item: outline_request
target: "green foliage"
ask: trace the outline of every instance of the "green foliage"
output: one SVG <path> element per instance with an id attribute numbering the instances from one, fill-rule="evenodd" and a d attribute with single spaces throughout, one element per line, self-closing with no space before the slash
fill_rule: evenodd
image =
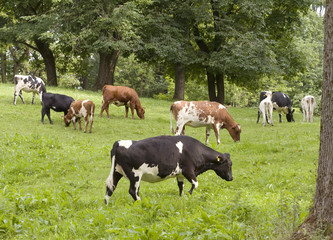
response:
<path id="1" fill-rule="evenodd" d="M 120 181 L 112 197 L 108 206 L 104 206 L 105 181 L 110 172 L 110 151 L 115 140 L 130 139 L 137 140 L 154 136 L 170 134 L 169 111 L 171 101 L 156 100 L 148 98 L 141 98 L 142 105 L 146 108 L 146 120 L 125 119 L 125 109 L 110 105 L 111 119 L 106 118 L 105 113 L 102 118 L 97 117 L 100 110 L 101 93 L 50 87 L 47 91 L 69 95 L 76 99 L 92 99 L 96 105 L 93 131 L 91 135 L 74 129 L 72 125 L 66 128 L 61 117 L 62 113 L 50 112 L 55 125 L 50 125 L 47 120 L 43 126 L 40 121 L 41 106 L 37 97 L 35 105 L 30 104 L 31 94 L 23 92 L 27 106 L 18 101 L 16 107 L 12 104 L 14 88 L 12 84 L 0 84 L 0 146 L 0 238 L 5 239 L 212 239 L 286 239 L 298 225 L 304 221 L 312 204 L 313 194 L 315 190 L 318 156 L 320 119 L 316 116 L 313 123 L 302 122 L 303 117 L 300 112 L 295 113 L 295 123 L 278 123 L 278 114 L 274 113 L 275 126 L 264 127 L 260 124 L 256 124 L 257 108 L 232 108 L 228 109 L 232 117 L 242 125 L 241 141 L 235 144 L 226 130 L 221 130 L 221 144 L 217 146 L 213 134 L 210 139 L 209 146 L 221 152 L 230 152 L 233 163 L 233 182 L 227 182 L 218 177 L 214 172 L 206 172 L 198 177 L 199 187 L 190 195 L 186 193 L 179 198 L 177 182 L 173 179 L 154 184 L 142 182 L 140 189 L 142 201 L 134 202 L 128 193 L 129 183 L 125 178 Z M 205 142 L 205 130 L 201 128 L 188 128 L 186 134 Z M 185 181 L 185 189 L 189 190 L 190 184 Z"/>
<path id="2" fill-rule="evenodd" d="M 156 73 L 156 66 L 150 65 L 149 64 L 140 62 L 136 60 L 133 54 L 126 58 L 122 57 L 121 56 L 118 62 L 115 73 L 115 85 L 129 86 L 129 87 L 133 88 L 138 92 L 139 96 L 152 97 L 156 94 L 162 93 L 167 91 L 168 85 L 164 77 L 160 74 Z"/>

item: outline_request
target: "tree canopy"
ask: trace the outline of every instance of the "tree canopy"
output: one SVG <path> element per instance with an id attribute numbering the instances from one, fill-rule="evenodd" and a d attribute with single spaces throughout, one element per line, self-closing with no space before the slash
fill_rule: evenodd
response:
<path id="1" fill-rule="evenodd" d="M 125 59 L 134 54 L 138 64 L 155 66 L 155 73 L 163 71 L 166 80 L 173 74 L 183 76 L 184 85 L 188 86 L 205 83 L 209 100 L 225 102 L 225 89 L 232 85 L 252 91 L 266 87 L 284 88 L 293 96 L 300 94 L 295 88 L 302 87 L 304 91 L 314 90 L 319 96 L 321 83 L 319 79 L 322 59 L 320 52 L 322 48 L 322 28 L 321 17 L 310 9 L 311 1 L 305 0 L 296 2 L 289 0 L 247 1 L 226 1 L 202 0 L 168 1 L 163 0 L 129 1 L 122 0 L 112 1 L 73 0 L 47 1 L 35 0 L 21 1 L 17 0 L 11 1 L 1 0 L 0 41 L 4 52 L 10 45 L 17 49 L 30 48 L 29 60 L 43 58 L 47 77 L 47 84 L 54 85 L 59 84 L 57 78 L 70 73 L 86 87 L 94 87 L 99 90 L 104 84 L 113 84 L 118 81 L 114 77 L 115 71 L 129 68 L 116 68 L 120 55 Z M 91 84 L 83 84 L 87 80 Z"/>

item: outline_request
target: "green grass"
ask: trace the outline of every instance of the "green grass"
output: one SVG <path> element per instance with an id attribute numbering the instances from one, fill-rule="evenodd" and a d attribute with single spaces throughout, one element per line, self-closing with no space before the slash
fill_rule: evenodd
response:
<path id="1" fill-rule="evenodd" d="M 178 189 L 175 178 L 154 184 L 142 182 L 140 190 L 141 201 L 134 202 L 128 192 L 129 182 L 125 179 L 121 180 L 111 198 L 108 206 L 104 206 L 105 181 L 110 172 L 110 151 L 115 140 L 130 139 L 137 140 L 160 135 L 170 135 L 169 110 L 171 102 L 144 98 L 140 99 L 146 110 L 146 120 L 125 119 L 125 109 L 110 105 L 111 120 L 104 113 L 102 118 L 98 117 L 101 105 L 101 92 L 82 91 L 48 87 L 48 91 L 69 95 L 76 99 L 89 99 L 95 102 L 96 106 L 93 130 L 92 134 L 73 129 L 72 125 L 66 128 L 61 117 L 62 113 L 50 112 L 55 125 L 50 125 L 46 117 L 44 126 L 41 122 L 41 107 L 39 99 L 32 106 L 30 93 L 22 93 L 28 105 L 23 105 L 19 98 L 16 106 L 12 105 L 14 88 L 12 84 L 0 84 L 0 238 L 7 239 L 285 239 L 306 217 L 312 204 L 315 188 L 318 156 L 320 119 L 316 116 L 313 123 L 304 123 L 301 112 L 295 112 L 295 123 L 287 123 L 283 115 L 283 123 L 278 123 L 278 113 L 274 113 L 275 126 L 264 126 L 256 124 L 257 108 L 232 108 L 228 110 L 233 117 L 242 127 L 241 141 L 235 144 L 225 129 L 220 133 L 221 144 L 217 146 L 214 134 L 210 137 L 209 146 L 221 152 L 230 152 L 233 163 L 233 182 L 227 182 L 216 176 L 214 172 L 206 172 L 198 177 L 199 187 L 190 195 L 178 196 Z M 205 142 L 205 129 L 186 127 L 186 134 L 196 138 L 202 142 Z M 190 184 L 186 181 L 185 189 L 190 190 Z"/>

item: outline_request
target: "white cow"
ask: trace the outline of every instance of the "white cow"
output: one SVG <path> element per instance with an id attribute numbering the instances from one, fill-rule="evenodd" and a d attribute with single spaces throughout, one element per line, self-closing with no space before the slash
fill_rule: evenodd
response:
<path id="1" fill-rule="evenodd" d="M 273 121 L 272 117 L 273 109 L 272 96 L 273 95 L 271 91 L 266 91 L 265 94 L 266 98 L 261 101 L 259 107 L 259 112 L 261 112 L 263 117 L 263 126 L 266 126 L 266 115 L 267 117 L 268 123 L 272 125 L 273 127 Z"/>
<path id="2" fill-rule="evenodd" d="M 29 75 L 28 76 L 24 75 L 15 75 L 14 78 L 15 89 L 14 96 L 14 105 L 16 105 L 16 100 L 18 95 L 19 96 L 24 104 L 25 104 L 25 102 L 22 95 L 22 90 L 26 92 L 32 92 L 33 94 L 32 100 L 32 104 L 34 104 L 35 93 L 39 94 L 40 100 L 42 103 L 42 93 L 46 92 L 45 84 L 41 78 L 36 77 Z"/>
<path id="3" fill-rule="evenodd" d="M 301 103 L 303 114 L 303 121 L 305 121 L 305 118 L 307 122 L 311 122 L 313 121 L 313 117 L 314 109 L 316 105 L 316 102 L 314 97 L 310 95 L 307 95 L 309 96 L 305 96 L 301 101 Z"/>

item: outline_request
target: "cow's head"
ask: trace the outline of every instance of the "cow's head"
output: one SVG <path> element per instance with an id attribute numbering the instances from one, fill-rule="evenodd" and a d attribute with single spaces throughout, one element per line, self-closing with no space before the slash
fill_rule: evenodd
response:
<path id="1" fill-rule="evenodd" d="M 224 154 L 217 156 L 217 161 L 214 165 L 213 169 L 218 176 L 227 181 L 231 181 L 233 180 L 232 171 L 232 164 L 229 153 L 224 153 Z"/>
<path id="2" fill-rule="evenodd" d="M 144 116 L 145 112 L 144 108 L 141 107 L 137 109 L 137 115 L 138 115 L 140 119 L 144 119 L 145 117 Z"/>
<path id="3" fill-rule="evenodd" d="M 295 110 L 296 109 L 290 110 L 292 109 L 288 109 L 288 113 L 286 115 L 287 121 L 290 122 L 295 122 L 294 117 L 293 119 L 293 114 Z"/>
<path id="4" fill-rule="evenodd" d="M 228 129 L 229 132 L 231 136 L 235 142 L 240 141 L 241 127 L 241 125 L 239 124 L 235 124 L 235 125 L 230 128 L 232 129 Z"/>
<path id="5" fill-rule="evenodd" d="M 62 117 L 64 120 L 66 128 L 67 127 L 70 125 L 71 121 L 72 120 L 68 117 L 66 116 L 68 115 L 66 115 Z"/>

